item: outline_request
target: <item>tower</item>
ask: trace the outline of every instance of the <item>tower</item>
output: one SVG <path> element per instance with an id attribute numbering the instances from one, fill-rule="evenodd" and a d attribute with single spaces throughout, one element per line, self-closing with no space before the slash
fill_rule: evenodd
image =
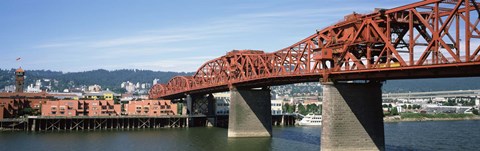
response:
<path id="1" fill-rule="evenodd" d="M 15 71 L 15 76 L 16 82 L 15 87 L 16 85 L 15 89 L 15 92 L 20 93 L 21 93 L 25 90 L 23 90 L 24 80 L 25 72 L 21 67 L 19 68 Z"/>

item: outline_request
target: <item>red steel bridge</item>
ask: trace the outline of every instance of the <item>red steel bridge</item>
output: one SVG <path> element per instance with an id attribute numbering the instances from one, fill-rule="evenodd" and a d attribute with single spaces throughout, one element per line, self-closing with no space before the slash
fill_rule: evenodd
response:
<path id="1" fill-rule="evenodd" d="M 176 76 L 167 83 L 154 85 L 149 93 L 151 98 L 173 99 L 182 98 L 187 94 L 205 94 L 224 91 L 228 91 L 232 86 L 250 88 L 304 82 L 325 81 L 377 80 L 424 78 L 480 76 L 480 32 L 479 28 L 480 16 L 480 4 L 472 0 L 425 0 L 414 3 L 389 9 L 376 9 L 372 12 L 367 14 L 354 13 L 346 16 L 340 21 L 323 29 L 317 31 L 312 35 L 286 48 L 270 53 L 258 50 L 234 50 L 222 56 L 204 63 L 193 76 Z"/>

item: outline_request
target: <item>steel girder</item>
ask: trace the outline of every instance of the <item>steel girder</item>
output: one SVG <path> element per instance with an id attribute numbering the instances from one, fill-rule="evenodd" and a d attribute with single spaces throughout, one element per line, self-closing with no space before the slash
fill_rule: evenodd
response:
<path id="1" fill-rule="evenodd" d="M 390 9 L 377 9 L 373 12 L 368 14 L 353 14 L 345 16 L 342 21 L 318 31 L 314 34 L 290 46 L 272 53 L 267 53 L 257 50 L 234 50 L 221 57 L 209 61 L 202 65 L 192 77 L 178 76 L 173 78 L 165 85 L 157 84 L 149 92 L 151 98 L 177 98 L 182 97 L 187 93 L 208 93 L 228 90 L 232 85 L 253 87 L 269 85 L 277 85 L 297 82 L 338 80 L 401 79 L 410 78 L 478 76 L 480 65 L 480 31 L 478 27 L 480 20 L 479 11 L 480 4 L 472 0 L 427 0 Z M 470 69 L 468 74 L 463 69 Z"/>

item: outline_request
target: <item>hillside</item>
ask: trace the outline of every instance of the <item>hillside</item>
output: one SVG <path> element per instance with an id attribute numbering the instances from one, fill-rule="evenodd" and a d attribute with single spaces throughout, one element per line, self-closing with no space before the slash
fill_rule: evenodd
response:
<path id="1" fill-rule="evenodd" d="M 156 71 L 146 70 L 126 69 L 109 71 L 102 69 L 89 71 L 65 73 L 57 71 L 43 70 L 26 70 L 26 79 L 25 84 L 28 85 L 33 83 L 39 79 L 49 79 L 52 81 L 59 81 L 52 84 L 52 90 L 62 90 L 66 88 L 77 86 L 86 85 L 91 85 L 96 84 L 100 85 L 104 88 L 108 88 L 114 90 L 119 89 L 121 83 L 127 81 L 143 83 L 152 83 L 154 78 L 159 79 L 159 83 L 165 83 L 174 76 L 179 75 L 190 75 L 194 73 L 176 72 L 170 72 Z M 14 84 L 14 68 L 9 70 L 0 70 L 0 89 L 8 85 Z"/>
<path id="2" fill-rule="evenodd" d="M 152 83 L 153 79 L 159 79 L 159 83 L 167 83 L 173 76 L 180 75 L 191 75 L 194 73 L 176 72 L 169 72 L 133 69 L 126 69 L 109 71 L 102 69 L 90 71 L 65 73 L 59 71 L 41 70 L 26 70 L 26 85 L 32 84 L 38 79 L 49 79 L 52 81 L 59 81 L 52 83 L 52 90 L 62 90 L 66 88 L 77 87 L 83 85 L 91 85 L 96 84 L 100 85 L 104 88 L 108 88 L 121 93 L 120 84 L 123 82 L 127 81 L 143 83 Z M 470 78 L 453 78 L 431 79 L 401 80 L 391 80 L 386 82 L 383 87 L 384 92 L 432 91 L 453 90 L 476 89 L 480 89 L 480 77 L 472 77 Z M 273 87 L 283 90 L 288 93 L 298 93 L 302 91 L 320 90 L 316 84 L 310 84 L 306 85 L 296 85 L 298 86 L 289 85 L 278 87 Z M 4 88 L 5 86 L 14 84 L 14 69 L 6 70 L 0 70 L 0 89 Z"/>
<path id="3" fill-rule="evenodd" d="M 425 79 L 403 80 L 390 80 L 385 83 L 383 87 L 384 92 L 406 92 L 410 91 L 414 92 L 423 91 L 421 92 L 428 91 L 433 91 L 456 90 L 480 89 L 480 77 L 469 77 L 467 78 L 449 78 L 429 79 Z"/>

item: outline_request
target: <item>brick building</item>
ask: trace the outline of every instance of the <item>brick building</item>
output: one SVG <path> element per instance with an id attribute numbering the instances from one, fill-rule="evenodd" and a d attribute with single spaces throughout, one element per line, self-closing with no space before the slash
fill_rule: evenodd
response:
<path id="1" fill-rule="evenodd" d="M 177 104 L 172 104 L 170 100 L 142 100 L 140 101 L 131 101 L 127 104 L 125 104 L 125 106 L 126 114 L 130 116 L 154 116 L 173 115 L 177 115 Z"/>
<path id="2" fill-rule="evenodd" d="M 47 101 L 42 107 L 42 116 L 63 116 L 67 117 L 78 116 L 119 116 L 121 112 L 121 108 L 120 104 L 114 104 L 114 100 L 59 100 L 57 101 Z"/>
<path id="3" fill-rule="evenodd" d="M 0 105 L 0 120 L 3 120 L 4 116 L 4 106 L 2 105 Z"/>
<path id="4" fill-rule="evenodd" d="M 38 114 L 43 103 L 49 100 L 53 99 L 53 97 L 45 92 L 35 93 L 24 93 L 24 88 L 25 72 L 22 68 L 18 68 L 15 72 L 15 92 L 11 93 L 7 92 L 0 93 L 0 120 L 6 118 L 15 118 L 24 114 Z"/>
<path id="5" fill-rule="evenodd" d="M 44 103 L 52 99 L 53 99 L 53 97 L 45 92 L 40 92 L 42 93 L 0 93 L 0 108 L 2 108 L 0 111 L 0 119 L 7 118 L 14 118 L 24 114 L 24 113 L 29 112 L 31 113 L 29 114 L 34 114 L 39 112 L 42 105 Z"/>

